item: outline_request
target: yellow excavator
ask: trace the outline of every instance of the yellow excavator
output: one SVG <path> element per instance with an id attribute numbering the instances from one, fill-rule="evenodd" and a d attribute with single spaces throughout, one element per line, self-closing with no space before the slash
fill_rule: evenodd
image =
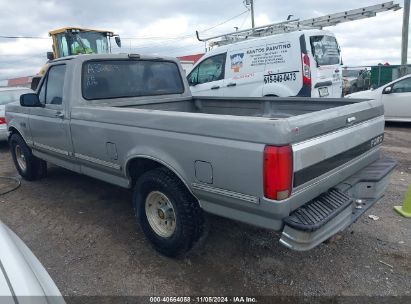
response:
<path id="1" fill-rule="evenodd" d="M 48 62 L 43 66 L 38 74 L 32 78 L 31 88 L 35 91 L 40 81 L 41 77 L 45 74 L 49 61 L 59 58 L 81 54 L 104 54 L 111 53 L 111 38 L 114 38 L 118 47 L 121 47 L 121 40 L 119 36 L 110 31 L 92 29 L 88 29 L 76 27 L 66 27 L 50 31 L 49 34 L 52 38 L 53 42 L 52 47 L 54 52 L 47 52 L 47 56 Z"/>

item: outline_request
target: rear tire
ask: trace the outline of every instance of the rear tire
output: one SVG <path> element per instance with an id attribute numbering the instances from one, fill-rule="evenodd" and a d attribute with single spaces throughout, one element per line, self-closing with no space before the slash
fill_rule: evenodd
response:
<path id="1" fill-rule="evenodd" d="M 202 210 L 196 200 L 187 189 L 180 179 L 175 176 L 171 171 L 165 168 L 157 168 L 143 174 L 138 180 L 135 187 L 133 195 L 133 203 L 136 215 L 140 225 L 145 235 L 155 249 L 162 254 L 170 257 L 174 257 L 182 255 L 189 251 L 199 239 L 202 234 L 204 221 Z"/>
<path id="2" fill-rule="evenodd" d="M 27 145 L 22 137 L 18 134 L 15 133 L 11 135 L 9 142 L 13 161 L 18 172 L 25 180 L 32 181 L 37 180 L 46 176 L 47 174 L 47 163 L 33 155 L 31 149 Z"/>

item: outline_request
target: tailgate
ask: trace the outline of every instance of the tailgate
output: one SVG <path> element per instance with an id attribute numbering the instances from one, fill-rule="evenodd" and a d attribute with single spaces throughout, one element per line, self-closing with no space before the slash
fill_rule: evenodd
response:
<path id="1" fill-rule="evenodd" d="M 379 147 L 383 140 L 384 126 L 383 106 L 380 102 L 374 100 L 370 101 L 363 101 L 348 105 L 314 113 L 310 118 L 310 114 L 295 117 L 295 119 L 290 119 L 291 128 L 298 128 L 299 136 L 308 138 L 292 144 L 293 154 L 293 167 L 294 171 L 293 182 L 293 193 L 297 193 L 333 175 L 333 183 L 340 182 L 376 159 L 379 153 Z M 355 163 L 361 158 L 361 163 Z M 306 116 L 306 121 L 302 120 Z M 302 127 L 297 127 L 299 123 Z"/>
<path id="2" fill-rule="evenodd" d="M 308 182 L 339 167 L 373 149 L 381 144 L 383 139 L 384 125 L 384 117 L 380 116 L 370 120 L 318 137 L 299 143 L 293 145 L 294 169 L 294 177 L 293 184 L 294 188 L 299 187 Z"/>

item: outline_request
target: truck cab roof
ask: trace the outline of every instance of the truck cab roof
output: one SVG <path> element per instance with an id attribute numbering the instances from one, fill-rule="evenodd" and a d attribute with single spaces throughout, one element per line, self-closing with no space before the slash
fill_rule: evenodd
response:
<path id="1" fill-rule="evenodd" d="M 173 57 L 168 57 L 147 55 L 135 54 L 122 53 L 120 54 L 83 54 L 68 56 L 63 58 L 59 58 L 52 61 L 50 63 L 67 61 L 74 60 L 83 62 L 89 60 L 110 60 L 129 59 L 133 59 L 138 60 L 136 59 L 147 60 L 162 60 L 173 61 L 177 62 L 179 60 Z"/>

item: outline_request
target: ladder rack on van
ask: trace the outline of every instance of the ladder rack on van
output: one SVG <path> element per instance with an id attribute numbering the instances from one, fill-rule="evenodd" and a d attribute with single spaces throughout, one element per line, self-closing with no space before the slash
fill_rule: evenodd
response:
<path id="1" fill-rule="evenodd" d="M 244 30 L 237 31 L 226 34 L 205 38 L 200 38 L 198 31 L 196 31 L 197 39 L 200 41 L 209 43 L 210 47 L 225 45 L 251 38 L 255 38 L 290 32 L 307 29 L 321 29 L 328 26 L 334 26 L 341 23 L 373 17 L 379 12 L 391 10 L 395 11 L 401 8 L 399 4 L 394 4 L 392 0 L 384 3 L 341 12 L 304 20 L 294 19 Z M 213 40 L 218 39 L 221 38 L 221 40 L 209 42 Z"/>

